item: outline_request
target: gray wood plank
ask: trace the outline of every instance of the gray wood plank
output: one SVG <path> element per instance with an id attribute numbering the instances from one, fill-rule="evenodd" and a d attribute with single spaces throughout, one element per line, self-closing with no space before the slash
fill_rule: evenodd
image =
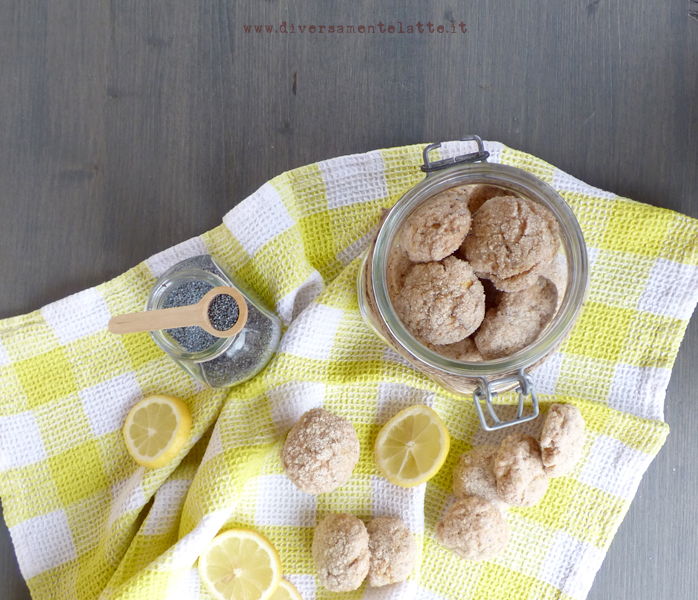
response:
<path id="1" fill-rule="evenodd" d="M 541 0 L 533 6 L 510 0 L 457 4 L 446 1 L 356 2 L 349 7 L 315 1 L 298 3 L 282 0 L 247 5 L 231 0 L 191 1 L 75 0 L 53 3 L 36 0 L 6 0 L 0 4 L 0 257 L 0 318 L 20 314 L 115 276 L 156 252 L 216 226 L 225 212 L 271 177 L 287 169 L 339 155 L 404 144 L 454 138 L 471 131 L 536 155 L 591 184 L 637 200 L 698 216 L 698 21 L 688 18 L 688 3 Z M 690 324 L 667 393 L 666 418 L 673 429 L 665 447 L 649 469 L 588 598 L 692 598 L 698 560 L 695 491 L 697 485 L 698 419 L 692 397 L 698 381 L 694 357 L 698 351 L 698 327 Z M 465 21 L 466 34 L 245 34 L 244 24 L 410 24 L 418 19 L 438 23 Z M 27 598 L 3 521 L 0 527 L 0 598 Z"/>

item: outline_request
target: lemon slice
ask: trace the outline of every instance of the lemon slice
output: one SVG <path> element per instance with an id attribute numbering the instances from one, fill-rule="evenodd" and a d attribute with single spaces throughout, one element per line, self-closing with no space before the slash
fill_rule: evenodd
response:
<path id="1" fill-rule="evenodd" d="M 419 485 L 431 479 L 439 470 L 445 462 L 450 445 L 450 437 L 446 428 L 439 416 L 429 407 L 422 405 L 415 405 L 400 412 L 386 423 L 377 436 L 375 447 L 375 454 L 378 468 L 388 480 L 401 487 L 411 487 Z"/>
<path id="2" fill-rule="evenodd" d="M 281 578 L 282 569 L 280 559 L 274 547 L 263 535 L 251 530 L 235 529 L 220 534 L 215 537 L 199 558 L 198 567 L 201 579 L 210 593 L 218 600 L 268 600 L 276 590 Z"/>
<path id="3" fill-rule="evenodd" d="M 128 414 L 123 429 L 123 435 L 128 450 L 136 462 L 145 467 L 152 468 L 159 468 L 170 462 L 180 451 L 188 439 L 191 427 L 191 415 L 186 405 L 178 398 L 162 395 L 152 395 L 137 403 Z"/>
<path id="4" fill-rule="evenodd" d="M 269 600 L 303 600 L 300 594 L 293 584 L 283 579 L 281 579 L 278 586 L 271 596 Z"/>

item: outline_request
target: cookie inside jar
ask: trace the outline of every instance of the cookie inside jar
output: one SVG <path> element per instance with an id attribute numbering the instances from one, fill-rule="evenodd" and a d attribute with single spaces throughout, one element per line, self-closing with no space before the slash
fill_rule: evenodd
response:
<path id="1" fill-rule="evenodd" d="M 420 342 L 438 354 L 457 361 L 478 362 L 507 357 L 527 347 L 536 340 L 552 320 L 560 306 L 567 284 L 567 263 L 560 241 L 560 227 L 553 213 L 540 203 L 504 187 L 481 183 L 472 183 L 442 190 L 419 204 L 403 222 L 394 238 L 388 255 L 387 272 L 388 293 L 395 312 L 407 330 Z"/>

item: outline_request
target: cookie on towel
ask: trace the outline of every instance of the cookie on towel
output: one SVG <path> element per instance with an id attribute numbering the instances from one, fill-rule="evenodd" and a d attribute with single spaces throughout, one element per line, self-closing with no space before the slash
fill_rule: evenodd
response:
<path id="1" fill-rule="evenodd" d="M 580 411 L 576 406 L 567 404 L 552 404 L 546 417 L 541 435 L 541 441 L 542 461 L 546 472 L 549 477 L 558 477 L 568 474 L 573 468 L 581 456 L 584 440 L 584 433 L 585 423 Z"/>

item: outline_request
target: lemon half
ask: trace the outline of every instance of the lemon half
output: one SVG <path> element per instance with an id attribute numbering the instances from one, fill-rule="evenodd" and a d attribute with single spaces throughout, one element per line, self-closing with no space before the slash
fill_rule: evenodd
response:
<path id="1" fill-rule="evenodd" d="M 401 487 L 411 487 L 419 485 L 431 479 L 442 467 L 447 457 L 450 445 L 450 437 L 444 424 L 438 415 L 429 407 L 422 405 L 416 405 L 403 410 L 387 422 L 378 434 L 375 445 L 375 455 L 378 468 L 389 481 Z"/>
<path id="2" fill-rule="evenodd" d="M 186 405 L 179 398 L 163 395 L 152 395 L 137 403 L 128 414 L 123 429 L 123 435 L 128 450 L 136 462 L 145 467 L 152 468 L 159 468 L 169 463 L 179 452 L 185 444 L 189 436 L 191 428 L 191 415 Z"/>
<path id="3" fill-rule="evenodd" d="M 210 593 L 218 600 L 268 600 L 276 590 L 281 578 L 282 569 L 279 556 L 274 547 L 264 536 L 254 531 L 241 529 L 234 529 L 222 533 L 215 537 L 199 558 L 198 567 L 201 579 Z"/>
<path id="4" fill-rule="evenodd" d="M 269 600 L 303 600 L 300 594 L 293 584 L 284 579 L 281 579 L 278 586 L 271 596 Z"/>

